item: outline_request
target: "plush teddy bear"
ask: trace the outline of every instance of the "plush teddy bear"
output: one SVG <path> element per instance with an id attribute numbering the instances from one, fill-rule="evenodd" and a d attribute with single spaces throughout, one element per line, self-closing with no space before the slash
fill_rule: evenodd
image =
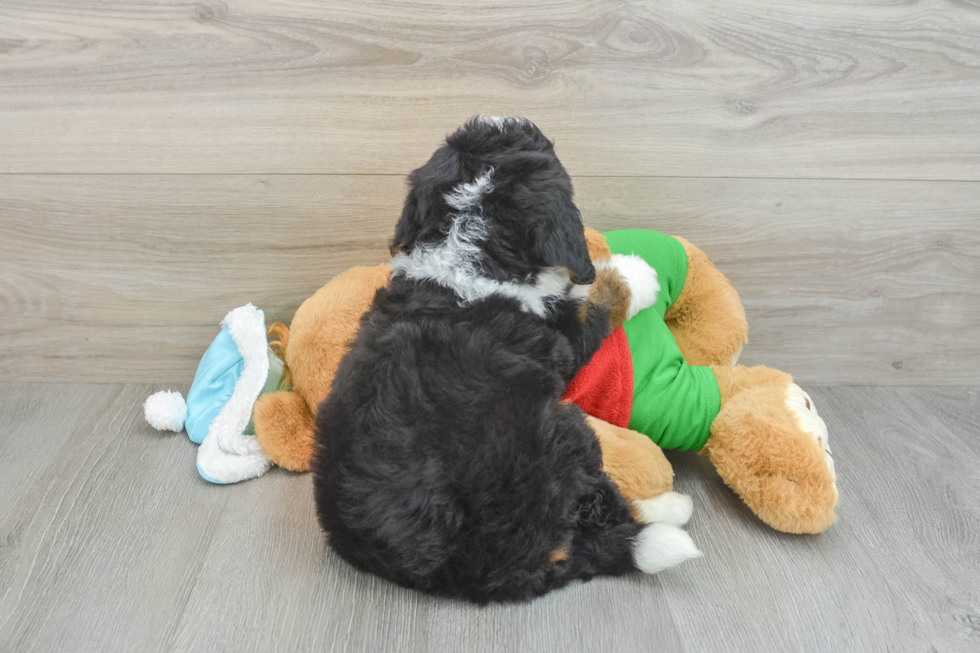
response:
<path id="1" fill-rule="evenodd" d="M 587 411 L 603 452 L 604 468 L 626 498 L 635 501 L 670 491 L 673 471 L 659 448 L 696 450 L 713 462 L 721 477 L 763 521 L 777 530 L 794 533 L 820 533 L 836 520 L 836 478 L 825 426 L 809 396 L 785 373 L 770 368 L 735 366 L 747 336 L 747 322 L 737 293 L 702 251 L 684 240 L 645 229 L 600 233 L 587 229 L 591 258 L 599 262 L 614 253 L 639 255 L 657 271 L 659 286 L 656 302 L 619 327 L 570 385 L 566 397 Z M 279 338 L 286 365 L 288 390 L 261 394 L 253 409 L 256 439 L 267 456 L 278 465 L 293 471 L 308 471 L 313 449 L 316 409 L 329 392 L 335 372 L 378 288 L 388 283 L 389 267 L 385 264 L 371 267 L 355 267 L 339 275 L 301 305 L 289 329 L 277 323 L 269 331 Z"/>

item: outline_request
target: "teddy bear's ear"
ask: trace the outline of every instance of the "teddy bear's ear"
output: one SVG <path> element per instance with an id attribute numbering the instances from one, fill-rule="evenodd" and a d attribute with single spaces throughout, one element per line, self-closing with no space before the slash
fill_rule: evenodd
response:
<path id="1" fill-rule="evenodd" d="M 593 262 L 611 258 L 611 251 L 604 236 L 599 232 L 591 228 L 585 228 L 585 235 L 588 249 Z"/>

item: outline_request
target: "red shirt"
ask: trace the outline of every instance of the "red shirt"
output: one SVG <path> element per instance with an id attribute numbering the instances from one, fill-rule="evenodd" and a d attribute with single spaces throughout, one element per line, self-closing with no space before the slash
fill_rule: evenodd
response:
<path id="1" fill-rule="evenodd" d="M 633 396 L 633 378 L 632 359 L 624 327 L 620 327 L 607 338 L 588 364 L 582 368 L 569 385 L 563 398 L 576 404 L 587 414 L 618 426 L 627 428 L 630 420 Z"/>

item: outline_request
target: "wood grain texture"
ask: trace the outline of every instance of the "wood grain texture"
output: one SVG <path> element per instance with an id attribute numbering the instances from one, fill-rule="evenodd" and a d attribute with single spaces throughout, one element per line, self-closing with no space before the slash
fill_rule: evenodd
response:
<path id="1" fill-rule="evenodd" d="M 944 389 L 946 412 L 933 399 L 937 393 L 931 389 L 866 389 L 832 388 L 820 393 L 818 409 L 840 417 L 828 422 L 828 428 L 839 433 L 834 461 L 842 460 L 843 473 L 861 473 L 864 482 L 854 485 L 849 513 L 856 537 L 872 554 L 866 573 L 877 573 L 885 580 L 890 601 L 911 615 L 905 625 L 916 637 L 931 640 L 939 651 L 944 648 L 936 642 L 955 634 L 965 651 L 980 645 L 980 586 L 977 582 L 980 557 L 980 468 L 976 461 L 980 451 L 980 422 L 960 418 L 976 407 L 976 388 Z M 964 573 L 946 577 L 944 569 L 965 563 Z"/>
<path id="2" fill-rule="evenodd" d="M 140 403 L 156 386 L 0 385 L 0 496 L 14 498 L 0 503 L 0 651 L 288 651 L 307 650 L 405 652 L 446 651 L 564 653 L 601 650 L 620 651 L 971 651 L 980 644 L 980 591 L 975 580 L 980 561 L 980 456 L 976 388 L 807 388 L 828 425 L 839 476 L 839 522 L 821 537 L 777 534 L 760 523 L 723 484 L 704 457 L 672 452 L 678 490 L 694 495 L 695 513 L 689 531 L 706 556 L 654 577 L 638 575 L 574 585 L 528 604 L 482 608 L 423 596 L 353 570 L 330 552 L 316 524 L 309 477 L 276 470 L 245 484 L 217 488 L 200 481 L 194 468 L 195 447 L 182 435 L 159 435 L 142 422 Z"/>
<path id="3" fill-rule="evenodd" d="M 182 612 L 228 496 L 201 480 L 194 467 L 195 451 L 184 435 L 154 433 L 143 421 L 142 401 L 153 389 L 147 386 L 0 386 L 1 442 L 8 437 L 39 444 L 4 462 L 22 470 L 19 476 L 0 476 L 0 495 L 18 499 L 1 503 L 0 522 L 4 574 L 0 586 L 0 651 L 36 650 L 150 651 L 167 642 Z M 41 401 L 41 417 L 10 433 L 4 424 L 9 416 Z M 72 414 L 68 407 L 88 401 L 92 402 L 69 428 L 70 438 L 65 438 L 62 424 L 43 416 Z"/>
<path id="4" fill-rule="evenodd" d="M 388 257 L 386 243 L 403 200 L 402 180 L 391 177 L 87 176 L 0 176 L 0 298 L 3 314 L 16 317 L 4 327 L 0 379 L 47 380 L 74 378 L 99 381 L 130 380 L 189 382 L 222 317 L 232 308 L 250 302 L 266 311 L 268 321 L 291 318 L 299 304 L 334 275 L 354 265 L 379 263 Z"/>
<path id="5" fill-rule="evenodd" d="M 386 245 L 404 197 L 401 178 L 380 176 L 232 176 L 0 175 L 0 314 L 14 317 L 0 322 L 0 380 L 188 382 L 226 311 L 250 301 L 266 311 L 267 320 L 289 321 L 298 305 L 335 274 L 355 264 L 373 264 L 387 259 Z M 643 179 L 576 178 L 577 199 L 588 224 L 601 229 L 641 227 L 682 235 L 703 248 L 740 291 L 750 322 L 750 341 L 741 362 L 779 367 L 806 383 L 980 384 L 980 213 L 980 184 L 899 181 Z"/>
<path id="6" fill-rule="evenodd" d="M 287 173 L 403 174 L 425 160 L 442 135 L 474 113 L 523 114 L 535 120 L 555 139 L 572 174 L 943 179 L 980 180 L 980 8 L 974 1 L 852 4 L 820 1 L 738 0 L 723 3 L 595 0 L 406 2 L 392 0 L 328 3 L 305 0 L 159 0 L 119 3 L 90 0 L 1 0 L 0 11 L 0 172 Z"/>

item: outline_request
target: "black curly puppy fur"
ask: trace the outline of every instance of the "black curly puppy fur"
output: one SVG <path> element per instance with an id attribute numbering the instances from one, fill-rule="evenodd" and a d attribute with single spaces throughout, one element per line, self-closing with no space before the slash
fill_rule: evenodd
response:
<path id="1" fill-rule="evenodd" d="M 560 401 L 568 383 L 598 349 L 611 328 L 607 308 L 593 304 L 580 311 L 585 295 L 580 286 L 595 279 L 569 177 L 540 129 L 524 119 L 477 117 L 455 132 L 427 163 L 410 175 L 410 190 L 394 237 L 391 286 L 379 290 L 317 416 L 317 453 L 313 466 L 318 516 L 333 548 L 349 563 L 408 587 L 479 602 L 527 599 L 579 579 L 634 570 L 635 539 L 641 530 L 616 488 L 602 471 L 601 448 L 578 407 Z M 568 546 L 568 556 L 554 554 Z"/>

